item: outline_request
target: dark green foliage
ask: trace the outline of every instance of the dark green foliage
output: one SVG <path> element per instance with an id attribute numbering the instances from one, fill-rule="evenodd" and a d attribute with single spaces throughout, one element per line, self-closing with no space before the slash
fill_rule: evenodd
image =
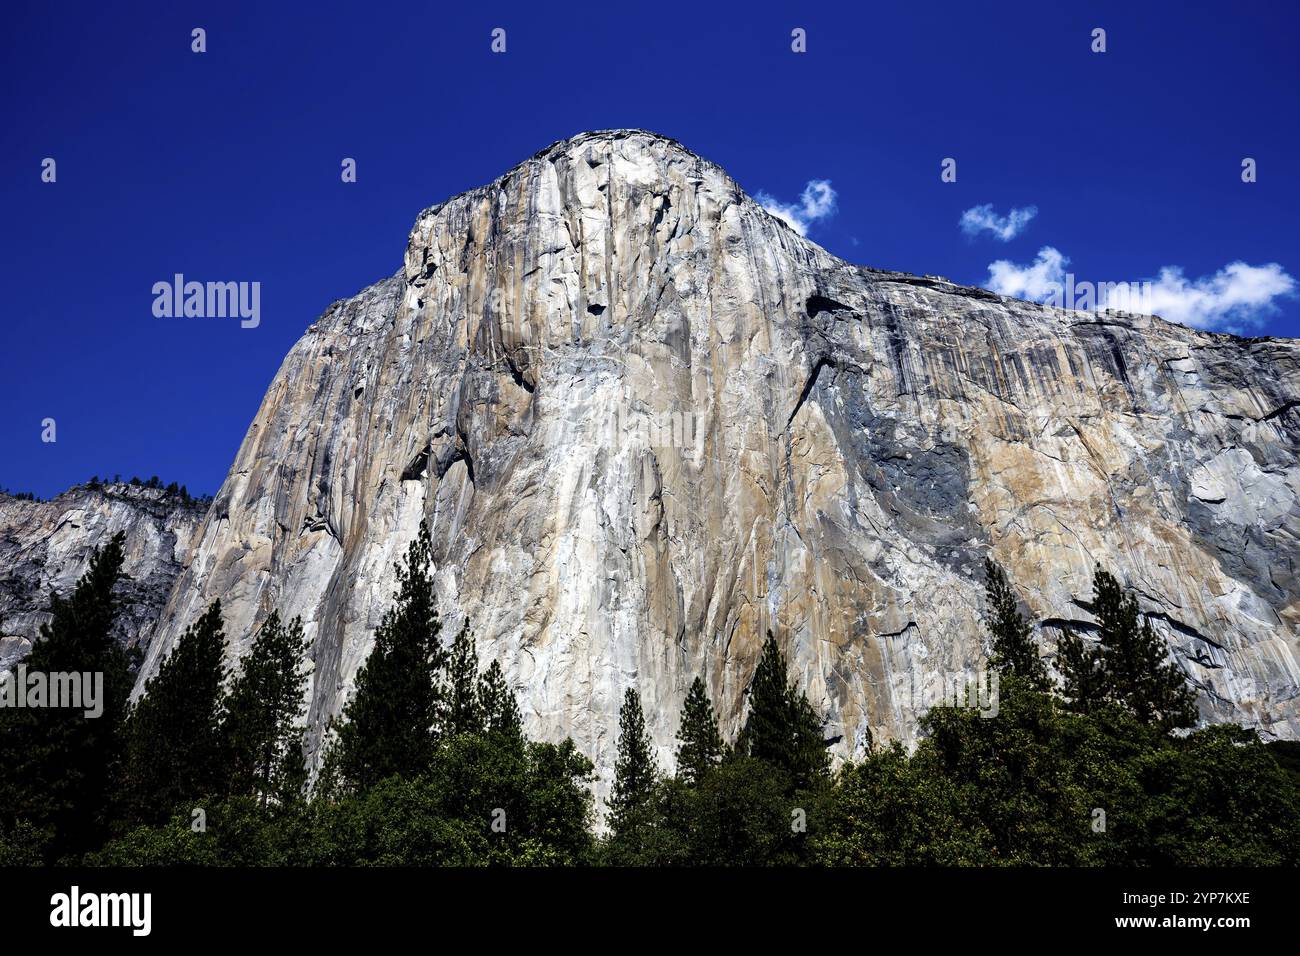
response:
<path id="1" fill-rule="evenodd" d="M 1252 731 L 1221 725 L 1176 738 L 1168 730 L 1188 718 L 1189 694 L 1132 600 L 1099 568 L 1095 606 L 1099 641 L 1065 638 L 1058 656 L 1069 704 L 1052 696 L 1005 576 L 986 567 L 995 660 L 1001 673 L 995 708 L 935 707 L 922 718 L 919 744 L 911 755 L 895 743 L 829 776 L 820 720 L 789 676 L 785 659 L 770 635 L 750 690 L 743 739 L 727 750 L 702 679 L 694 680 L 681 715 L 677 776 L 661 780 L 637 692 L 624 696 L 608 838 L 592 838 L 592 765 L 571 743 L 539 744 L 524 737 L 519 707 L 496 660 L 482 674 L 467 624 L 447 653 L 439 646 L 426 531 L 422 531 L 399 571 L 400 588 L 311 798 L 301 799 L 301 622 L 269 617 L 224 699 L 221 692 L 224 636 L 217 604 L 186 632 L 126 721 L 131 659 L 111 640 L 112 587 L 121 565 L 121 536 L 99 555 L 68 601 L 55 601 L 53 620 L 26 663 L 31 670 L 105 672 L 104 717 L 86 720 L 79 711 L 0 709 L 0 866 L 83 860 L 94 865 L 701 865 L 975 865 L 1266 866 L 1300 864 L 1300 744 L 1263 745 Z M 206 826 L 192 826 L 191 807 L 205 808 Z"/>
<path id="2" fill-rule="evenodd" d="M 485 728 L 489 733 L 500 734 L 512 739 L 522 739 L 522 720 L 515 695 L 507 687 L 499 661 L 494 660 L 481 677 L 478 684 L 479 706 Z"/>
<path id="3" fill-rule="evenodd" d="M 971 865 L 989 862 L 992 837 L 980 821 L 962 807 L 958 794 L 941 775 L 932 772 L 923 760 L 911 759 L 898 742 L 870 754 L 863 762 L 844 766 L 840 771 L 829 803 L 826 830 L 813 838 L 816 861 L 827 866 L 866 866 Z"/>
<path id="4" fill-rule="evenodd" d="M 1267 750 L 1274 758 L 1282 769 L 1291 775 L 1298 787 L 1300 787 L 1300 741 L 1293 741 L 1275 740 L 1265 745 Z"/>
<path id="5" fill-rule="evenodd" d="M 812 830 L 820 816 L 820 794 L 791 795 L 790 781 L 770 763 L 735 754 L 703 775 L 694 786 L 679 778 L 657 781 L 640 810 L 635 827 L 611 833 L 601 847 L 601 862 L 614 865 L 659 866 L 793 865 L 804 861 L 806 834 L 795 826 L 800 813 Z"/>
<path id="6" fill-rule="evenodd" d="M 590 850 L 590 764 L 569 742 L 500 749 L 487 737 L 466 734 L 443 741 L 427 775 L 412 781 L 394 777 L 339 800 L 319 799 L 265 807 L 251 798 L 230 798 L 210 806 L 204 832 L 193 832 L 188 814 L 179 814 L 164 826 L 137 828 L 86 859 L 90 865 L 127 866 L 175 865 L 286 866 L 574 865 L 588 858 Z"/>
<path id="7" fill-rule="evenodd" d="M 222 688 L 226 676 L 223 661 L 225 642 L 220 605 L 216 600 L 196 623 L 190 626 L 161 665 L 156 676 L 150 679 L 129 717 L 125 791 L 125 802 L 132 817 L 139 822 L 159 822 L 185 803 L 219 792 L 224 783 L 220 723 L 222 712 Z"/>
<path id="8" fill-rule="evenodd" d="M 299 664 L 308 647 L 300 619 L 295 617 L 286 628 L 273 610 L 259 631 L 229 690 L 221 730 L 226 769 L 226 790 L 230 795 L 254 797 L 264 806 L 270 801 L 296 798 L 304 782 L 303 730 L 297 724 L 302 715 L 307 676 Z"/>
<path id="9" fill-rule="evenodd" d="M 998 716 L 990 718 L 971 708 L 934 707 L 921 720 L 924 739 L 914 758 L 916 769 L 932 785 L 946 790 L 961 815 L 961 828 L 950 831 L 954 837 L 963 830 L 969 835 L 960 849 L 970 857 L 966 862 L 981 862 L 994 862 L 1075 865 L 1090 863 L 1094 843 L 1091 839 L 1089 790 L 1075 761 L 1079 752 L 1093 756 L 1092 772 L 1103 766 L 1107 755 L 1104 742 L 1084 740 L 1087 725 L 1060 720 L 1059 709 L 1051 698 L 1009 678 L 1000 682 Z"/>
<path id="10" fill-rule="evenodd" d="M 414 866 L 450 865 L 459 866 L 484 865 L 490 852 L 487 827 L 445 814 L 439 789 L 426 781 L 390 778 L 347 800 L 336 804 L 313 804 L 304 839 L 298 846 L 282 851 L 293 864 L 315 866 L 343 865 Z"/>
<path id="11" fill-rule="evenodd" d="M 991 665 L 1002 675 L 1017 677 L 1036 690 L 1045 691 L 1051 687 L 1048 672 L 1032 638 L 1032 628 L 1021 614 L 1014 591 L 1009 584 L 1002 569 L 990 559 L 985 560 L 986 595 L 988 607 L 987 626 L 992 639 Z"/>
<path id="12" fill-rule="evenodd" d="M 370 784 L 331 785 L 345 751 L 333 749 L 310 802 L 283 798 L 272 785 L 268 801 L 265 774 L 243 771 L 251 795 L 235 795 L 210 805 L 205 830 L 192 833 L 188 816 L 179 812 L 167 825 L 136 828 L 91 857 L 88 862 L 107 865 L 545 865 L 574 865 L 591 857 L 591 763 L 567 740 L 559 745 L 529 742 L 523 737 L 518 706 L 496 661 L 481 675 L 467 626 L 427 679 L 440 690 L 436 732 L 429 735 L 418 773 L 410 777 L 390 776 Z M 272 617 L 258 638 L 264 649 L 248 655 L 242 680 L 263 669 L 274 679 L 260 682 L 263 700 L 274 695 L 266 687 L 290 688 L 275 719 L 252 707 L 254 683 L 232 686 L 232 713 L 250 713 L 242 724 L 260 733 L 232 734 L 227 739 L 273 739 L 267 728 L 289 726 L 297 715 L 302 683 L 295 667 L 302 637 L 297 621 L 286 630 Z M 279 738 L 282 758 L 294 751 L 297 733 Z M 422 567 L 418 554 L 407 567 Z M 255 656 L 266 660 L 265 667 L 255 666 Z M 247 708 L 233 703 L 246 696 Z M 257 756 L 258 747 L 243 748 Z"/>
<path id="13" fill-rule="evenodd" d="M 1126 708 L 1142 722 L 1168 729 L 1192 726 L 1196 721 L 1195 698 L 1178 666 L 1168 661 L 1164 643 L 1155 634 L 1148 620 L 1140 621 L 1136 599 L 1130 594 L 1126 594 L 1116 579 L 1099 567 L 1095 572 L 1093 612 L 1099 623 L 1099 640 L 1104 649 L 1104 665 L 1112 699 Z"/>
<path id="14" fill-rule="evenodd" d="M 515 695 L 507 685 L 499 662 L 494 660 L 482 674 L 478 674 L 479 660 L 467 620 L 454 642 L 447 659 L 447 702 L 441 726 L 441 737 L 450 738 L 465 735 L 497 735 L 503 738 L 503 742 L 523 746 L 522 721 Z"/>
<path id="15" fill-rule="evenodd" d="M 796 798 L 791 796 L 792 783 L 781 770 L 762 760 L 739 755 L 726 761 L 707 775 L 682 803 L 675 825 L 684 830 L 683 840 L 688 852 L 687 862 L 693 865 L 717 866 L 792 865 L 801 861 L 804 834 L 793 829 L 796 810 L 801 810 L 815 826 L 818 812 L 806 794 Z"/>
<path id="16" fill-rule="evenodd" d="M 344 785 L 363 790 L 393 775 L 413 779 L 428 771 L 445 708 L 446 690 L 442 678 L 448 655 L 439 642 L 439 626 L 431 568 L 431 542 L 428 527 L 422 524 L 416 539 L 409 546 L 405 563 L 395 566 L 399 585 L 395 606 L 386 613 L 376 633 L 374 647 L 357 677 L 355 693 L 345 708 L 342 723 L 337 726 L 337 770 Z"/>
<path id="17" fill-rule="evenodd" d="M 1296 864 L 1300 848 L 1300 789 L 1253 734 L 1230 726 L 1212 727 L 1183 738 L 1172 738 L 1116 707 L 1085 715 L 1064 711 L 1049 697 L 1014 679 L 1002 683 L 999 715 L 987 720 L 971 709 L 935 707 L 922 721 L 927 735 L 911 757 L 894 748 L 842 769 L 831 797 L 825 828 L 812 839 L 817 861 L 829 864 L 1213 866 Z"/>
<path id="18" fill-rule="evenodd" d="M 1108 684 L 1104 668 L 1103 650 L 1094 643 L 1087 642 L 1069 629 L 1063 631 L 1058 644 L 1056 666 L 1063 679 L 1062 692 L 1072 711 L 1083 714 L 1093 713 L 1106 705 L 1109 699 Z"/>
<path id="19" fill-rule="evenodd" d="M 702 679 L 695 677 L 684 704 L 677 736 L 679 745 L 676 756 L 678 777 L 689 785 L 695 785 L 721 761 L 725 750 L 711 702 Z"/>
<path id="20" fill-rule="evenodd" d="M 628 688 L 620 712 L 620 730 L 615 768 L 615 778 L 608 806 L 608 823 L 616 840 L 637 841 L 639 831 L 653 825 L 652 808 L 658 773 L 638 694 L 634 689 Z"/>
<path id="21" fill-rule="evenodd" d="M 435 785 L 445 816 L 467 822 L 487 839 L 489 854 L 484 862 L 573 865 L 586 855 L 590 844 L 591 796 L 585 785 L 591 780 L 592 764 L 567 740 L 560 745 L 512 741 L 509 737 L 488 733 L 451 737 L 441 745 L 429 779 Z"/>
<path id="22" fill-rule="evenodd" d="M 1167 650 L 1147 620 L 1141 619 L 1136 599 L 1125 592 L 1117 580 L 1100 566 L 1095 571 L 1092 612 L 1098 623 L 1097 643 L 1091 646 L 1069 632 L 1062 637 L 1057 664 L 1065 680 L 1065 695 L 1079 713 L 1091 713 L 1104 703 L 1120 706 L 1143 723 L 1169 730 L 1193 725 L 1196 720 L 1195 696 L 1177 665 L 1167 661 Z"/>
<path id="23" fill-rule="evenodd" d="M 447 710 L 443 731 L 448 736 L 482 732 L 484 720 L 479 691 L 478 659 L 474 642 L 467 620 L 453 643 L 447 664 L 448 678 L 448 695 Z"/>
<path id="24" fill-rule="evenodd" d="M 116 608 L 112 593 L 122 567 L 124 534 L 119 532 L 106 547 L 92 555 L 89 567 L 67 599 L 56 597 L 51 601 L 52 620 L 41 628 L 41 637 L 24 663 L 27 672 L 102 674 L 102 715 L 88 718 L 84 710 L 67 708 L 0 709 L 0 830 L 14 835 L 21 820 L 42 834 L 41 841 L 48 855 L 55 859 L 96 846 L 108 830 L 122 757 L 122 726 L 133 681 L 131 656 L 113 639 L 112 629 Z"/>
<path id="25" fill-rule="evenodd" d="M 137 477 L 133 477 L 128 484 L 135 487 L 145 487 L 163 490 L 167 496 L 178 498 L 184 504 L 209 504 L 212 499 L 212 495 L 205 495 L 195 498 L 191 496 L 185 485 L 179 485 L 175 482 L 171 482 L 164 487 L 160 479 L 156 477 L 152 478 L 147 482 L 143 482 Z M 121 484 L 121 475 L 116 475 L 110 480 L 101 478 L 97 475 L 90 478 L 85 487 L 89 490 L 112 494 L 111 485 Z M 29 500 L 41 500 L 33 496 L 28 495 Z"/>
<path id="26" fill-rule="evenodd" d="M 806 840 L 820 818 L 825 782 L 825 751 L 821 744 L 820 726 L 803 696 L 785 685 L 783 660 L 774 645 L 768 648 L 767 667 L 760 666 L 759 697 L 757 731 L 758 752 L 769 755 L 763 758 L 725 749 L 702 679 L 694 681 L 683 711 L 677 777 L 661 781 L 645 767 L 653 768 L 638 699 L 630 690 L 621 714 L 619 760 L 609 822 L 611 833 L 601 848 L 604 862 L 622 865 L 792 865 L 806 859 Z M 800 746 L 812 738 L 817 746 L 811 757 Z M 624 792 L 637 794 L 636 799 L 623 799 Z M 768 707 L 777 711 L 774 718 L 765 712 Z"/>
<path id="27" fill-rule="evenodd" d="M 25 821 L 18 821 L 8 833 L 0 828 L 0 867 L 39 866 L 45 861 L 47 836 Z"/>
<path id="28" fill-rule="evenodd" d="M 742 753 L 767 763 L 780 770 L 796 790 L 805 790 L 820 784 L 828 776 L 830 760 L 822 734 L 821 723 L 801 690 L 789 681 L 785 656 L 779 649 L 773 636 L 769 633 L 750 689 L 749 700 L 750 710 L 738 747 Z"/>
<path id="29" fill-rule="evenodd" d="M 1110 816 L 1121 824 L 1114 834 L 1119 845 L 1107 862 L 1146 866 L 1294 866 L 1300 863 L 1300 789 L 1253 732 L 1231 725 L 1208 727 L 1182 738 L 1164 739 L 1135 753 L 1129 768 L 1136 785 Z"/>

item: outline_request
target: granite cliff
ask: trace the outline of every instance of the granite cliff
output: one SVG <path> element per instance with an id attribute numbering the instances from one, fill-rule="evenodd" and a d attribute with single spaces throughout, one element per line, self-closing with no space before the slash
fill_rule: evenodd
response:
<path id="1" fill-rule="evenodd" d="M 52 595 L 67 596 L 88 567 L 91 555 L 120 531 L 125 533 L 123 577 L 114 593 L 120 602 L 117 626 L 119 637 L 126 646 L 146 645 L 190 549 L 192 536 L 203 518 L 207 505 L 160 489 L 122 483 L 79 485 L 49 501 L 35 501 L 0 493 L 0 669 L 7 669 L 27 655 L 43 624 L 51 620 L 48 611 Z"/>
<path id="2" fill-rule="evenodd" d="M 870 738 L 912 740 L 927 678 L 975 671 L 984 664 L 981 561 L 989 554 L 1007 568 L 1050 656 L 1061 626 L 1088 630 L 1092 566 L 1101 561 L 1131 587 L 1199 694 L 1203 719 L 1240 721 L 1274 737 L 1300 734 L 1300 544 L 1300 347 L 1293 341 L 1211 335 L 1147 316 L 1060 311 L 945 281 L 851 265 L 801 237 L 753 202 L 723 170 L 660 135 L 620 129 L 580 135 L 547 148 L 491 183 L 423 211 L 411 231 L 400 271 L 327 310 L 285 358 L 212 505 L 151 639 L 142 681 L 212 598 L 223 600 L 234 657 L 270 610 L 303 617 L 310 640 L 312 746 L 346 699 L 395 585 L 391 568 L 423 520 L 432 526 L 446 636 L 468 615 L 484 659 L 498 658 L 518 693 L 528 732 L 552 740 L 571 734 L 609 785 L 623 690 L 638 687 L 662 764 L 670 766 L 679 707 L 693 677 L 703 675 L 729 733 L 737 731 L 763 635 L 776 635 L 841 757 L 860 752 Z"/>

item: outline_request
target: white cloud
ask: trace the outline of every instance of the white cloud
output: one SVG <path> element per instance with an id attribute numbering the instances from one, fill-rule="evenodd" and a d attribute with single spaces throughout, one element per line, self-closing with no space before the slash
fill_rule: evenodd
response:
<path id="1" fill-rule="evenodd" d="M 1003 242 L 1009 241 L 1022 232 L 1028 224 L 1037 214 L 1037 207 L 1012 208 L 1006 216 L 1000 216 L 995 213 L 991 202 L 965 210 L 958 224 L 967 236 L 973 237 L 984 231 L 988 231 Z"/>
<path id="2" fill-rule="evenodd" d="M 1167 319 L 1198 328 L 1222 327 L 1231 330 L 1241 330 L 1259 326 L 1266 315 L 1278 310 L 1273 299 L 1295 293 L 1296 281 L 1276 263 L 1254 266 L 1237 260 L 1225 266 L 1213 275 L 1189 281 L 1179 267 L 1163 267 L 1147 294 L 1151 312 Z"/>
<path id="3" fill-rule="evenodd" d="M 989 277 L 986 287 L 999 295 L 1036 301 L 1045 301 L 1055 292 L 1059 292 L 1064 280 L 1064 269 L 1070 260 L 1053 247 L 1045 246 L 1038 253 L 1032 264 L 1021 266 L 1007 260 L 999 260 L 989 264 Z"/>
<path id="4" fill-rule="evenodd" d="M 806 185 L 797 205 L 782 203 L 766 192 L 760 191 L 756 194 L 756 199 L 768 212 L 784 221 L 800 235 L 804 236 L 812 223 L 829 217 L 836 212 L 836 194 L 829 180 L 810 180 Z"/>
<path id="5" fill-rule="evenodd" d="M 1003 259 L 990 264 L 986 287 L 1001 295 L 1077 309 L 1116 309 L 1155 315 L 1196 328 L 1243 332 L 1259 327 L 1267 316 L 1277 310 L 1276 299 L 1296 294 L 1298 282 L 1277 263 L 1254 266 L 1241 261 L 1232 262 L 1211 275 L 1189 280 L 1181 267 L 1165 266 L 1156 278 L 1129 282 L 1086 281 L 1065 272 L 1070 260 L 1054 247 L 1046 246 L 1040 249 L 1032 263 L 1022 265 Z"/>

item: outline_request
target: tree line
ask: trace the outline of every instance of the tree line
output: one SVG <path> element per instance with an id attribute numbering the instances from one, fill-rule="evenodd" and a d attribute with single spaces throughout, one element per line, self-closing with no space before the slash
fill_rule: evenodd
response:
<path id="1" fill-rule="evenodd" d="M 110 479 L 101 480 L 98 475 L 91 476 L 86 486 L 92 490 L 103 490 L 108 485 L 126 484 L 130 486 L 163 491 L 167 496 L 179 498 L 184 504 L 209 504 L 212 500 L 213 495 L 192 496 L 185 485 L 179 485 L 174 481 L 164 485 L 161 479 L 156 475 L 146 479 L 135 476 L 124 482 L 121 475 L 117 474 Z"/>
<path id="2" fill-rule="evenodd" d="M 58 709 L 0 710 L 0 864 L 403 865 L 1295 865 L 1300 851 L 1300 756 L 1293 745 L 1264 745 L 1253 731 L 1226 724 L 1196 730 L 1195 696 L 1131 595 L 1103 568 L 1094 572 L 1092 636 L 1062 634 L 1051 675 L 1004 572 L 990 561 L 985 568 L 989 661 L 1000 677 L 997 715 L 955 705 L 935 706 L 921 717 L 918 746 L 879 745 L 833 772 L 822 720 L 794 681 L 775 637 L 767 635 L 735 739 L 726 740 L 703 678 L 694 678 L 680 715 L 673 769 L 659 767 L 638 694 L 629 688 L 621 706 L 614 780 L 602 814 L 595 813 L 592 764 L 573 744 L 530 741 L 499 662 L 481 664 L 468 623 L 447 643 L 436 611 L 429 532 L 423 527 L 397 568 L 397 590 L 343 712 L 324 734 L 316 779 L 311 779 L 303 723 L 308 645 L 301 620 L 269 615 L 233 674 L 225 669 L 226 636 L 218 601 L 184 632 L 135 702 L 128 699 L 140 659 L 113 640 L 113 585 L 122 571 L 122 536 L 99 552 L 70 596 L 53 600 L 52 617 L 25 663 L 29 671 L 96 671 L 105 674 L 105 710 L 98 720 Z"/>
<path id="3" fill-rule="evenodd" d="M 119 473 L 110 479 L 101 480 L 98 475 L 92 476 L 86 484 L 87 489 L 101 491 L 108 486 L 116 484 L 127 484 L 131 486 L 163 491 L 165 495 L 180 499 L 182 503 L 205 505 L 212 501 L 212 495 L 192 496 L 185 485 L 180 485 L 174 481 L 165 485 L 157 475 L 144 480 L 135 475 L 125 482 Z M 0 495 L 6 496 L 19 500 L 34 502 L 42 502 L 46 500 L 31 491 L 15 491 L 5 488 L 0 488 Z"/>

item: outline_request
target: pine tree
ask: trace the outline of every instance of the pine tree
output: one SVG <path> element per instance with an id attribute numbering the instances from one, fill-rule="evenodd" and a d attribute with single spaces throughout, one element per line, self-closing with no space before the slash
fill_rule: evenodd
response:
<path id="1" fill-rule="evenodd" d="M 770 633 L 766 639 L 759 662 L 749 688 L 749 713 L 741 732 L 741 741 L 744 754 L 784 767 L 794 763 L 788 698 L 786 661 Z"/>
<path id="2" fill-rule="evenodd" d="M 52 835 L 49 849 L 54 858 L 96 846 L 105 834 L 120 767 L 123 739 L 122 729 L 133 679 L 132 658 L 113 638 L 112 627 L 117 609 L 112 592 L 121 574 L 125 535 L 121 531 L 91 557 L 89 567 L 68 598 L 53 597 L 50 622 L 42 626 L 40 638 L 24 662 L 27 673 L 102 675 L 99 716 L 87 717 L 85 710 L 64 708 L 0 709 L 0 829 L 12 830 L 20 819 Z"/>
<path id="3" fill-rule="evenodd" d="M 240 672 L 231 683 L 222 730 L 229 794 L 257 797 L 263 807 L 272 799 L 287 800 L 297 795 L 303 774 L 303 729 L 297 724 L 302 715 L 307 676 L 300 666 L 308 647 L 300 618 L 296 617 L 285 628 L 277 612 L 273 610 L 258 632 L 250 652 L 242 659 Z"/>
<path id="4" fill-rule="evenodd" d="M 219 600 L 213 602 L 203 616 L 186 630 L 157 672 L 145 685 L 144 694 L 129 716 L 126 791 L 128 808 L 135 819 L 150 823 L 164 818 L 184 802 L 217 793 L 223 783 L 220 724 L 223 706 L 222 687 L 226 676 L 223 661 L 225 641 Z"/>
<path id="5" fill-rule="evenodd" d="M 1148 619 L 1136 634 L 1132 642 L 1120 646 L 1112 667 L 1120 691 L 1125 697 L 1130 709 L 1141 722 L 1161 727 L 1164 731 L 1195 726 L 1198 717 L 1195 692 L 1188 686 L 1185 675 L 1175 663 L 1168 662 L 1165 643 L 1156 635 Z"/>
<path id="6" fill-rule="evenodd" d="M 1102 646 L 1103 666 L 1109 698 L 1127 709 L 1142 722 L 1167 729 L 1192 726 L 1196 720 L 1195 695 L 1187 686 L 1183 672 L 1173 663 L 1167 661 L 1167 650 L 1147 620 L 1141 621 L 1136 597 L 1127 593 L 1112 575 L 1098 566 L 1094 578 L 1093 613 L 1098 622 L 1098 638 Z"/>
<path id="7" fill-rule="evenodd" d="M 710 699 L 701 678 L 695 677 L 685 701 L 677 737 L 680 744 L 676 755 L 678 776 L 689 785 L 696 786 L 707 772 L 719 764 L 724 754 L 724 746 Z"/>
<path id="8" fill-rule="evenodd" d="M 822 723 L 805 694 L 792 684 L 789 690 L 789 704 L 793 734 L 793 749 L 796 759 L 790 773 L 796 789 L 805 790 L 829 781 L 830 757 L 822 729 Z"/>
<path id="9" fill-rule="evenodd" d="M 1118 705 L 1143 723 L 1167 730 L 1192 726 L 1196 720 L 1195 696 L 1178 666 L 1167 660 L 1167 649 L 1147 620 L 1142 620 L 1136 598 L 1126 592 L 1113 575 L 1098 566 L 1095 571 L 1091 611 L 1097 622 L 1097 644 L 1090 646 L 1067 631 L 1059 645 L 1057 666 L 1064 678 L 1064 692 L 1074 711 L 1089 714 L 1104 704 Z"/>
<path id="10" fill-rule="evenodd" d="M 523 741 L 522 720 L 515 695 L 508 687 L 499 662 L 494 660 L 480 678 L 478 684 L 479 707 L 488 733 L 502 735 Z"/>
<path id="11" fill-rule="evenodd" d="M 615 778 L 611 796 L 608 803 L 610 828 L 615 838 L 627 838 L 649 823 L 658 773 L 638 693 L 630 687 L 626 692 L 620 711 L 620 730 L 615 768 Z"/>
<path id="12" fill-rule="evenodd" d="M 1034 690 L 1045 693 L 1051 687 L 1046 667 L 1032 638 L 1032 629 L 1020 612 L 1014 591 L 1010 586 L 1001 567 L 990 559 L 985 560 L 986 593 L 988 605 L 988 628 L 992 638 L 991 665 L 1003 675 L 1017 677 Z"/>
<path id="13" fill-rule="evenodd" d="M 821 723 L 804 694 L 788 680 L 787 663 L 773 636 L 769 633 L 750 690 L 750 711 L 742 735 L 743 750 L 750 756 L 768 763 L 784 771 L 795 789 L 805 789 L 826 779 L 829 772 L 829 758 L 821 730 Z"/>
<path id="14" fill-rule="evenodd" d="M 1082 714 L 1093 713 L 1107 702 L 1107 681 L 1105 676 L 1102 651 L 1099 647 L 1085 642 L 1071 630 L 1065 629 L 1058 642 L 1056 666 L 1063 679 L 1062 693 L 1068 702 L 1070 710 Z"/>
<path id="15" fill-rule="evenodd" d="M 485 728 L 479 695 L 478 660 L 474 641 L 467 620 L 452 645 L 447 667 L 449 691 L 444 734 L 448 736 L 479 733 Z"/>
<path id="16" fill-rule="evenodd" d="M 342 785 L 363 790 L 392 775 L 414 779 L 429 769 L 445 708 L 446 690 L 442 679 L 448 656 L 439 641 L 439 624 L 431 569 L 432 547 L 428 526 L 422 524 L 416 539 L 409 546 L 404 564 L 395 565 L 399 586 L 395 606 L 389 609 L 376 632 L 373 650 L 357 676 L 355 693 L 343 711 L 343 720 L 337 727 L 336 745 L 339 749 L 336 764 Z"/>

